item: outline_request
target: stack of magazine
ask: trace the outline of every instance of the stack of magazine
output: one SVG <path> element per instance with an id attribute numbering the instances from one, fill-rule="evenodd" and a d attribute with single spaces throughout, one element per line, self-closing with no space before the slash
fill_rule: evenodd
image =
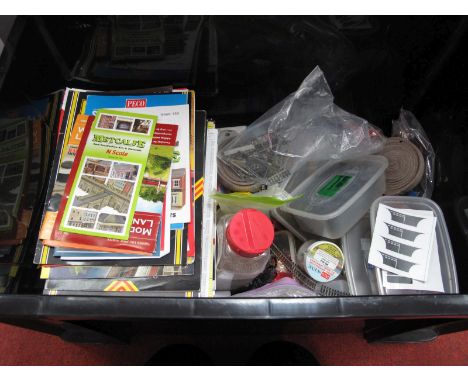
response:
<path id="1" fill-rule="evenodd" d="M 192 297 L 198 296 L 201 288 L 201 262 L 204 146 L 207 121 L 205 111 L 195 111 L 195 92 L 186 89 L 174 90 L 170 87 L 120 92 L 99 92 L 66 88 L 61 106 L 55 154 L 52 164 L 35 254 L 34 263 L 41 267 L 41 278 L 45 279 L 44 295 L 127 295 Z"/>
<path id="2" fill-rule="evenodd" d="M 34 239 L 30 227 L 38 226 L 40 215 L 35 207 L 45 192 L 49 170 L 46 164 L 49 163 L 53 131 L 59 116 L 58 109 L 62 94 L 58 92 L 38 100 L 34 100 L 20 106 L 16 105 L 2 105 L 0 113 L 0 187 L 2 191 L 0 197 L 0 293 L 10 292 L 14 291 L 16 277 L 26 255 L 28 246 Z"/>

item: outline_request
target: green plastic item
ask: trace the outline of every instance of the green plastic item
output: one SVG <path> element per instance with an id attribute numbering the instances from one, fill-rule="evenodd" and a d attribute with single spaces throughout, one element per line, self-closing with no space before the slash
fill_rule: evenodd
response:
<path id="1" fill-rule="evenodd" d="M 223 212 L 236 212 L 241 209 L 248 208 L 252 208 L 267 212 L 292 202 L 302 197 L 302 194 L 295 197 L 291 196 L 283 190 L 269 190 L 261 193 L 253 194 L 245 192 L 236 192 L 227 194 L 221 193 L 217 193 L 209 195 L 218 202 Z M 272 195 L 265 194 L 268 193 L 272 192 Z"/>

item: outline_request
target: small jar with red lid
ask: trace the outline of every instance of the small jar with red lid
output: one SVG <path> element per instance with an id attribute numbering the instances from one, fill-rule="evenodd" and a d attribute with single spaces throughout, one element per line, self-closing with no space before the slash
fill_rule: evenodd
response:
<path id="1" fill-rule="evenodd" d="M 247 285 L 261 273 L 263 272 L 270 259 L 270 247 L 274 238 L 274 230 L 271 220 L 263 213 L 254 209 L 244 209 L 233 215 L 226 215 L 221 218 L 217 225 L 217 262 L 216 285 L 216 290 L 233 290 Z"/>

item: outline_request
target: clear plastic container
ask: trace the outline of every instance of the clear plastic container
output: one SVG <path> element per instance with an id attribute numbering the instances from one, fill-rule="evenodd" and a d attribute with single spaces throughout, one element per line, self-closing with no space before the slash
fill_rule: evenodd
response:
<path id="1" fill-rule="evenodd" d="M 432 210 L 437 219 L 436 228 L 436 235 L 438 247 L 441 272 L 445 293 L 459 293 L 456 267 L 455 263 L 450 239 L 443 213 L 438 205 L 433 201 L 429 199 L 420 197 L 396 196 L 384 196 L 375 200 L 371 207 L 370 214 L 370 221 L 373 232 L 377 212 L 379 204 L 387 205 L 394 208 L 420 210 Z M 383 287 L 382 273 L 379 268 L 375 268 L 378 285 L 379 293 L 384 295 L 391 294 L 433 294 L 437 292 L 410 290 L 388 290 Z"/>
<path id="2" fill-rule="evenodd" d="M 274 234 L 273 226 L 268 217 L 259 211 L 252 209 L 244 209 L 235 214 L 226 215 L 220 218 L 217 225 L 217 247 L 218 259 L 216 277 L 216 290 L 234 290 L 246 286 L 261 273 L 263 272 L 270 259 L 270 253 L 269 248 L 273 242 Z"/>
<path id="3" fill-rule="evenodd" d="M 331 161 L 322 166 L 290 192 L 294 196 L 303 194 L 303 197 L 280 209 L 292 215 L 302 230 L 331 239 L 341 238 L 368 210 L 372 202 L 377 198 L 382 195 L 385 189 L 385 171 L 388 165 L 387 159 L 381 156 L 373 155 L 344 161 Z"/>
<path id="4" fill-rule="evenodd" d="M 371 239 L 371 235 L 369 218 L 369 214 L 367 214 L 357 222 L 343 237 L 338 240 L 334 240 L 336 244 L 340 244 L 345 259 L 344 272 L 344 277 L 340 277 L 336 283 L 332 282 L 325 284 L 345 293 L 349 293 L 352 295 L 373 295 L 378 294 L 378 289 L 376 276 L 373 268 L 368 267 L 367 262 Z M 297 237 L 302 242 L 313 240 L 317 241 L 326 239 L 301 231 L 292 216 L 276 208 L 272 213 L 272 217 L 280 223 Z M 348 287 L 342 285 L 343 278 L 347 281 Z M 297 263 L 296 256 L 292 256 L 292 262 Z"/>
<path id="5" fill-rule="evenodd" d="M 366 215 L 355 225 L 344 236 L 341 240 L 341 246 L 345 259 L 345 272 L 349 287 L 350 294 L 359 296 L 368 295 L 373 295 L 378 294 L 378 287 L 374 267 L 368 265 L 368 258 L 371 240 L 371 232 L 369 215 Z"/>
<path id="6" fill-rule="evenodd" d="M 311 234 L 304 232 L 299 228 L 295 220 L 291 215 L 286 213 L 278 208 L 270 212 L 271 217 L 278 222 L 291 233 L 302 242 L 307 241 Z"/>

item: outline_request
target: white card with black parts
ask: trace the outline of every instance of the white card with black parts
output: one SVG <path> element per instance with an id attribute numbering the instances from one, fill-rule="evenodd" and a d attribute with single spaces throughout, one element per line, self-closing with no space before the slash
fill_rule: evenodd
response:
<path id="1" fill-rule="evenodd" d="M 432 253 L 429 263 L 429 268 L 427 280 L 428 281 L 424 282 L 405 277 L 400 276 L 386 271 L 382 271 L 383 286 L 388 290 L 412 290 L 436 292 L 445 292 L 443 282 L 438 250 L 438 246 L 436 238 L 433 240 Z"/>
<path id="2" fill-rule="evenodd" d="M 433 242 L 435 235 L 435 230 L 436 218 L 432 211 L 422 210 L 398 209 L 380 203 L 377 213 L 372 239 L 368 262 L 377 267 L 397 275 L 402 276 L 421 281 L 426 281 L 428 276 L 428 270 L 433 248 Z"/>

